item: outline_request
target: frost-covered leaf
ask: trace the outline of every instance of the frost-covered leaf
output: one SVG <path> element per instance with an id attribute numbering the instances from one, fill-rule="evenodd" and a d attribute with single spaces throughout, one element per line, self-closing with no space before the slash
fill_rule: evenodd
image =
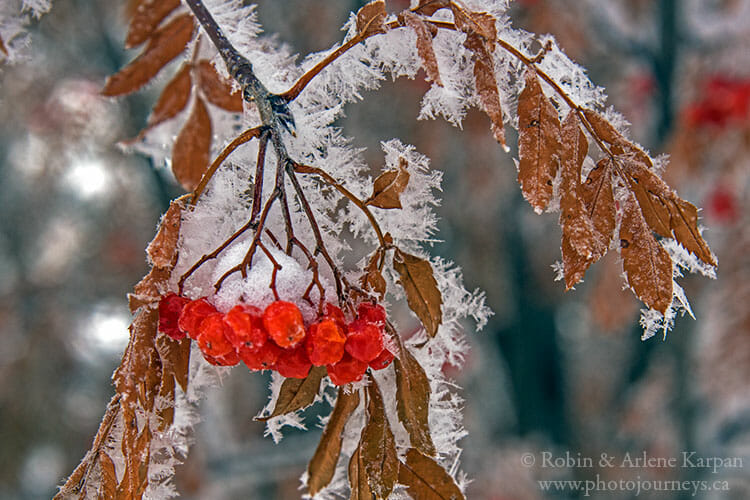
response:
<path id="1" fill-rule="evenodd" d="M 159 267 L 171 267 L 177 254 L 177 246 L 179 235 L 183 205 L 181 199 L 176 199 L 171 202 L 169 208 L 162 218 L 157 234 L 147 247 L 147 253 L 153 265 Z"/>
<path id="2" fill-rule="evenodd" d="M 417 37 L 416 44 L 418 53 L 422 61 L 422 67 L 425 71 L 427 80 L 432 81 L 439 86 L 443 86 L 440 76 L 438 64 L 434 49 L 432 43 L 433 38 L 438 31 L 435 27 L 425 22 L 422 17 L 409 11 L 405 11 L 398 15 L 403 23 L 414 31 Z"/>
<path id="3" fill-rule="evenodd" d="M 156 341 L 156 346 L 162 361 L 163 369 L 163 378 L 172 377 L 180 386 L 184 393 L 187 389 L 189 360 L 190 354 L 190 339 L 185 339 L 178 341 L 172 339 L 165 335 L 158 335 Z"/>
<path id="4" fill-rule="evenodd" d="M 117 491 L 117 480 L 114 463 L 107 453 L 103 451 L 99 451 L 98 457 L 101 473 L 100 485 L 98 491 L 98 498 L 105 499 L 114 499 Z"/>
<path id="5" fill-rule="evenodd" d="M 268 415 L 264 417 L 256 417 L 256 420 L 264 422 L 272 418 L 299 410 L 305 408 L 313 403 L 320 389 L 321 380 L 326 376 L 326 367 L 321 367 L 313 366 L 307 377 L 303 379 L 293 378 L 289 378 L 285 379 L 282 385 L 273 411 Z"/>
<path id="6" fill-rule="evenodd" d="M 357 13 L 356 20 L 357 30 L 361 36 L 368 36 L 380 33 L 384 33 L 387 29 L 385 25 L 385 20 L 387 16 L 384 0 L 374 0 L 360 8 Z"/>
<path id="7" fill-rule="evenodd" d="M 624 201 L 622 222 L 619 233 L 623 269 L 626 273 L 628 284 L 643 303 L 650 308 L 665 314 L 672 302 L 672 261 L 667 251 L 656 241 L 649 228 L 633 195 L 629 194 Z"/>
<path id="8" fill-rule="evenodd" d="M 192 84 L 190 66 L 186 64 L 181 68 L 164 88 L 148 119 L 148 127 L 151 128 L 161 123 L 174 117 L 186 107 L 190 97 Z"/>
<path id="9" fill-rule="evenodd" d="M 649 156 L 641 149 L 633 143 L 625 138 L 613 125 L 600 114 L 595 111 L 584 109 L 584 115 L 598 137 L 613 147 L 613 153 L 618 154 L 626 153 L 635 157 L 637 161 L 647 166 L 647 168 L 651 168 L 653 164 Z"/>
<path id="10" fill-rule="evenodd" d="M 582 279 L 585 271 L 592 262 L 596 260 L 600 251 L 594 239 L 595 233 L 592 223 L 580 194 L 581 188 L 580 182 L 582 165 L 587 153 L 588 145 L 585 135 L 580 128 L 575 112 L 570 112 L 563 122 L 561 130 L 561 139 L 562 145 L 560 162 L 561 166 L 560 199 L 560 222 L 562 229 L 562 239 L 561 246 L 562 250 L 564 275 L 567 289 L 569 289 Z"/>
<path id="11" fill-rule="evenodd" d="M 450 7 L 450 0 L 420 0 L 416 10 L 421 13 L 425 15 L 430 16 L 439 9 L 446 8 Z"/>
<path id="12" fill-rule="evenodd" d="M 486 41 L 494 44 L 497 34 L 494 17 L 485 12 L 474 12 L 468 11 L 456 3 L 451 2 L 450 6 L 453 12 L 456 26 L 460 31 L 470 35 L 475 34 L 485 39 Z"/>
<path id="13" fill-rule="evenodd" d="M 152 305 L 159 300 L 163 290 L 165 290 L 167 281 L 171 274 L 169 268 L 153 267 L 149 273 L 138 283 L 134 286 L 134 292 L 128 295 L 129 308 L 132 314 L 142 306 Z"/>
<path id="14" fill-rule="evenodd" d="M 130 22 L 125 44 L 125 48 L 131 48 L 141 44 L 149 38 L 160 23 L 175 9 L 180 5 L 180 0 L 146 0 L 140 2 L 134 12 Z"/>
<path id="15" fill-rule="evenodd" d="M 421 453 L 417 449 L 411 448 L 406 453 L 405 462 L 400 462 L 398 480 L 400 484 L 404 484 L 413 498 L 421 500 L 464 500 L 464 496 L 454 480 L 440 465 L 431 458 Z"/>
<path id="16" fill-rule="evenodd" d="M 107 79 L 102 94 L 108 96 L 116 96 L 130 93 L 136 91 L 149 81 L 168 63 L 180 54 L 192 37 L 194 30 L 194 22 L 192 16 L 186 13 L 175 18 L 165 26 L 156 31 L 143 52 L 135 59 L 117 73 Z"/>
<path id="17" fill-rule="evenodd" d="M 399 275 L 399 282 L 405 291 L 409 307 L 418 317 L 431 337 L 435 336 L 442 321 L 442 297 L 437 285 L 431 264 L 426 260 L 406 253 L 396 248 L 393 259 L 393 266 Z"/>
<path id="18" fill-rule="evenodd" d="M 151 431 L 147 423 L 144 427 L 143 431 L 134 439 L 130 437 L 134 435 L 133 428 L 128 428 L 126 422 L 126 429 L 123 436 L 123 453 L 125 464 L 125 468 L 122 479 L 118 486 L 116 498 L 121 498 L 131 500 L 141 500 L 148 485 L 148 467 L 150 460 L 150 456 L 149 449 L 152 438 Z M 137 430 L 137 424 L 134 429 Z"/>
<path id="19" fill-rule="evenodd" d="M 675 196 L 669 201 L 670 215 L 670 226 L 678 242 L 688 250 L 693 253 L 704 262 L 712 266 L 717 264 L 715 259 L 712 254 L 710 249 L 698 230 L 697 223 L 698 216 L 696 207 L 690 203 Z"/>
<path id="20" fill-rule="evenodd" d="M 424 370 L 407 348 L 401 348 L 400 358 L 394 359 L 396 378 L 396 388 L 397 407 L 399 419 L 409 434 L 411 446 L 418 449 L 423 453 L 430 456 L 435 456 L 435 449 L 430 433 L 429 418 L 430 385 Z"/>
<path id="21" fill-rule="evenodd" d="M 359 404 L 360 398 L 358 391 L 345 392 L 344 388 L 340 388 L 336 402 L 315 452 L 312 457 L 308 466 L 308 493 L 312 496 L 329 484 L 334 475 L 341 450 L 342 436 L 345 425 Z"/>
<path id="22" fill-rule="evenodd" d="M 558 156 L 560 148 L 560 124 L 557 111 L 544 93 L 537 76 L 533 71 L 527 70 L 525 77 L 525 85 L 519 97 L 518 108 L 519 152 L 519 168 L 518 179 L 524 196 L 538 213 L 543 211 L 548 205 L 553 193 L 553 182 L 558 166 Z"/>
<path id="23" fill-rule="evenodd" d="M 211 121 L 203 99 L 197 98 L 190 116 L 175 141 L 172 156 L 172 170 L 176 178 L 186 191 L 192 191 L 198 184 L 209 163 L 212 132 Z"/>
<path id="24" fill-rule="evenodd" d="M 243 102 L 242 93 L 238 90 L 234 90 L 230 82 L 226 80 L 217 72 L 215 67 L 208 60 L 201 60 L 196 67 L 198 77 L 199 85 L 204 95 L 209 102 L 229 112 L 239 113 L 243 111 Z"/>
<path id="25" fill-rule="evenodd" d="M 485 41 L 479 35 L 469 34 L 464 44 L 474 54 L 474 67 L 473 71 L 476 88 L 482 108 L 491 120 L 491 129 L 495 138 L 503 147 L 507 149 L 503 121 L 503 115 L 497 81 L 495 76 L 493 59 Z"/>
<path id="26" fill-rule="evenodd" d="M 372 500 L 372 494 L 367 477 L 367 474 L 362 456 L 362 443 L 360 442 L 350 459 L 348 466 L 348 475 L 350 490 L 350 496 L 349 500 Z"/>
<path id="27" fill-rule="evenodd" d="M 595 167 L 590 171 L 585 182 L 581 187 L 580 194 L 583 200 L 588 216 L 591 220 L 594 228 L 593 236 L 591 240 L 595 256 L 600 256 L 607 252 L 615 228 L 616 216 L 614 197 L 612 187 L 611 169 L 612 159 L 606 158 L 599 161 Z"/>
<path id="28" fill-rule="evenodd" d="M 398 209 L 402 208 L 400 197 L 408 184 L 410 176 L 406 167 L 408 163 L 405 158 L 400 158 L 398 169 L 389 170 L 380 175 L 374 182 L 372 195 L 365 201 L 366 204 L 380 208 L 387 209 Z"/>
<path id="29" fill-rule="evenodd" d="M 372 379 L 367 388 L 367 393 L 369 398 L 367 410 L 367 422 L 362 432 L 360 450 L 361 455 L 370 488 L 377 499 L 386 499 L 390 494 L 397 480 L 399 462 L 396 450 L 394 437 L 389 424 L 380 390 L 376 382 Z"/>
<path id="30" fill-rule="evenodd" d="M 664 237 L 675 237 L 681 245 L 707 264 L 715 266 L 716 262 L 707 244 L 700 234 L 697 225 L 698 214 L 696 206 L 678 197 L 676 193 L 670 189 L 668 185 L 637 159 L 625 156 L 620 161 L 627 183 L 637 200 L 644 218 L 651 230 Z"/>
<path id="31" fill-rule="evenodd" d="M 376 293 L 381 300 L 385 294 L 387 285 L 382 273 L 378 267 L 378 261 L 382 258 L 384 250 L 378 249 L 373 255 L 369 262 L 364 274 L 360 280 L 360 284 L 364 290 L 369 290 Z"/>

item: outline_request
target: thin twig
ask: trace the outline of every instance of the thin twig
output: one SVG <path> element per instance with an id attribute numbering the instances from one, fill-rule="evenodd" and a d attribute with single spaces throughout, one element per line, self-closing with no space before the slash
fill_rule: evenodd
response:
<path id="1" fill-rule="evenodd" d="M 189 204 L 194 205 L 205 189 L 206 186 L 219 167 L 236 148 L 258 136 L 264 131 L 264 127 L 260 126 L 252 129 L 247 130 L 231 141 L 221 152 L 203 175 L 198 185 L 194 191 Z"/>

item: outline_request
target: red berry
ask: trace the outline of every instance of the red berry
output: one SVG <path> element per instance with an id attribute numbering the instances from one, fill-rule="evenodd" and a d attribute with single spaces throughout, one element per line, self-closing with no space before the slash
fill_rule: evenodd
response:
<path id="1" fill-rule="evenodd" d="M 238 364 L 240 360 L 239 356 L 235 351 L 231 351 L 231 352 L 223 356 L 213 357 L 203 353 L 203 357 L 210 363 L 214 365 L 221 366 L 233 366 Z"/>
<path id="2" fill-rule="evenodd" d="M 326 303 L 324 307 L 324 313 L 323 317 L 326 319 L 332 319 L 340 326 L 342 330 L 345 330 L 346 322 L 343 312 L 340 308 L 330 303 Z"/>
<path id="3" fill-rule="evenodd" d="M 313 365 L 320 366 L 332 364 L 340 360 L 344 353 L 344 347 L 346 340 L 343 330 L 339 325 L 335 319 L 330 318 L 311 325 L 305 344 L 306 351 L 309 358 Z"/>
<path id="4" fill-rule="evenodd" d="M 252 350 L 258 350 L 266 341 L 268 336 L 262 324 L 262 311 L 256 307 L 241 304 L 234 307 L 225 315 L 224 320 L 230 328 L 228 338 L 232 344 L 236 349 L 246 348 Z"/>
<path id="5" fill-rule="evenodd" d="M 348 383 L 360 381 L 368 367 L 367 363 L 361 361 L 353 357 L 345 352 L 342 359 L 333 364 L 327 365 L 327 369 L 329 377 L 332 383 L 340 386 Z"/>
<path id="6" fill-rule="evenodd" d="M 356 320 L 348 325 L 348 334 L 345 349 L 350 355 L 359 360 L 368 363 L 376 358 L 380 354 L 383 349 L 383 333 L 382 328 L 373 323 L 361 320 Z"/>
<path id="7" fill-rule="evenodd" d="M 388 349 L 383 349 L 378 357 L 377 357 L 369 363 L 370 367 L 375 370 L 380 370 L 385 368 L 394 360 L 394 356 Z"/>
<path id="8" fill-rule="evenodd" d="M 222 314 L 217 312 L 206 317 L 199 325 L 197 339 L 199 346 L 204 353 L 212 357 L 216 358 L 230 354 L 235 349 L 227 337 L 230 329 L 224 322 Z"/>
<path id="9" fill-rule="evenodd" d="M 292 303 L 283 301 L 276 301 L 269 305 L 263 314 L 263 324 L 269 335 L 277 345 L 284 348 L 293 347 L 303 340 L 306 334 L 304 326 L 302 314 L 296 305 Z"/>
<path id="10" fill-rule="evenodd" d="M 269 369 L 274 369 L 278 358 L 282 351 L 274 342 L 266 342 L 261 347 L 256 350 L 252 350 L 243 348 L 238 350 L 238 354 L 240 358 L 250 370 L 257 371 Z"/>
<path id="11" fill-rule="evenodd" d="M 199 324 L 208 316 L 217 313 L 215 307 L 208 302 L 205 298 L 200 298 L 192 301 L 184 306 L 178 320 L 178 325 L 179 329 L 193 339 L 197 339 Z"/>
<path id="12" fill-rule="evenodd" d="M 174 293 L 169 293 L 161 298 L 158 307 L 158 313 L 159 317 L 158 330 L 163 333 L 176 340 L 180 340 L 185 337 L 185 333 L 178 328 L 178 320 L 184 306 L 191 301 Z"/>
<path id="13" fill-rule="evenodd" d="M 298 347 L 290 349 L 283 349 L 276 362 L 275 369 L 283 376 L 289 378 L 303 378 L 307 377 L 312 365 L 307 355 L 304 345 L 299 345 Z"/>
<path id="14" fill-rule="evenodd" d="M 361 302 L 357 308 L 357 314 L 358 318 L 368 322 L 376 324 L 382 327 L 385 325 L 386 319 L 386 311 L 381 305 L 368 302 Z"/>

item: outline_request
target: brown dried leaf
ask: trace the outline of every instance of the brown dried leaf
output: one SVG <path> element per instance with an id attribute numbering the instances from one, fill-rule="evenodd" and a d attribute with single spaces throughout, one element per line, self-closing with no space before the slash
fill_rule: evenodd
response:
<path id="1" fill-rule="evenodd" d="M 401 251 L 396 248 L 393 260 L 393 266 L 400 276 L 399 282 L 406 292 L 407 302 L 410 308 L 418 317 L 431 337 L 435 336 L 442 321 L 442 297 L 435 280 L 432 267 L 428 261 Z"/>
<path id="2" fill-rule="evenodd" d="M 0 36 L 0 52 L 1 52 L 7 57 L 9 57 L 9 54 L 6 47 L 4 42 L 2 38 L 2 36 Z"/>
<path id="3" fill-rule="evenodd" d="M 372 500 L 372 492 L 370 488 L 361 452 L 362 448 L 362 443 L 361 441 L 350 459 L 348 467 L 348 476 L 350 488 L 350 500 Z"/>
<path id="4" fill-rule="evenodd" d="M 378 249 L 373 255 L 368 264 L 365 273 L 360 280 L 360 283 L 364 290 L 370 290 L 376 293 L 381 300 L 385 294 L 387 285 L 382 273 L 378 267 L 378 263 L 383 256 L 383 249 Z"/>
<path id="5" fill-rule="evenodd" d="M 130 327 L 130 340 L 120 364 L 113 375 L 113 379 L 117 392 L 122 395 L 123 406 L 128 406 L 134 404 L 137 397 L 135 389 L 136 380 L 134 376 L 139 376 L 147 371 L 151 360 L 150 355 L 151 351 L 155 349 L 154 341 L 157 332 L 158 318 L 158 311 L 151 309 L 142 309 L 135 317 Z"/>
<path id="6" fill-rule="evenodd" d="M 664 314 L 672 302 L 672 261 L 667 251 L 656 241 L 649 228 L 633 195 L 629 194 L 624 201 L 622 222 L 619 233 L 623 268 L 627 276 L 628 283 L 634 292 L 645 305 Z"/>
<path id="7" fill-rule="evenodd" d="M 264 422 L 272 418 L 306 408 L 314 402 L 315 398 L 319 391 L 322 378 L 326 376 L 326 370 L 325 366 L 319 367 L 313 366 L 306 379 L 288 378 L 282 383 L 275 407 L 269 416 L 261 417 L 256 417 L 255 420 Z"/>
<path id="8" fill-rule="evenodd" d="M 190 340 L 186 338 L 179 341 L 170 338 L 164 335 L 158 335 L 156 339 L 156 347 L 161 359 L 163 367 L 163 379 L 172 376 L 184 392 L 187 390 L 189 361 L 190 353 Z"/>
<path id="9" fill-rule="evenodd" d="M 149 413 L 153 411 L 155 403 L 155 399 L 160 389 L 162 377 L 162 367 L 160 357 L 156 349 L 150 349 L 146 355 L 148 358 L 148 363 L 145 372 L 136 372 L 137 379 L 136 388 L 141 407 Z"/>
<path id="10" fill-rule="evenodd" d="M 385 25 L 385 20 L 387 16 L 384 0 L 373 0 L 361 8 L 357 13 L 357 19 L 356 21 L 358 33 L 363 36 L 368 36 L 380 33 L 385 33 L 387 29 Z"/>
<path id="11" fill-rule="evenodd" d="M 430 388 L 429 381 L 422 367 L 407 349 L 403 348 L 401 352 L 401 357 L 394 359 L 397 389 L 396 395 L 398 415 L 399 419 L 409 434 L 411 445 L 427 455 L 434 456 L 436 451 L 431 437 L 428 419 L 429 413 Z"/>
<path id="12" fill-rule="evenodd" d="M 417 38 L 416 44 L 419 55 L 422 61 L 422 66 L 426 73 L 426 79 L 442 87 L 443 85 L 440 76 L 438 64 L 432 43 L 434 27 L 426 23 L 421 16 L 415 14 L 409 11 L 404 11 L 400 16 L 402 20 L 403 24 L 413 29 L 416 34 Z"/>
<path id="13" fill-rule="evenodd" d="M 117 487 L 117 480 L 115 466 L 111 458 L 104 452 L 100 451 L 98 455 L 98 460 L 100 465 L 101 473 L 100 485 L 98 492 L 98 498 L 107 499 L 111 499 L 115 498 Z"/>
<path id="14" fill-rule="evenodd" d="M 193 17 L 186 13 L 175 18 L 165 26 L 156 31 L 143 52 L 124 68 L 107 79 L 102 94 L 108 96 L 116 96 L 130 93 L 136 91 L 149 81 L 168 63 L 180 54 L 192 37 L 195 27 Z"/>
<path id="15" fill-rule="evenodd" d="M 632 161 L 628 157 L 623 157 L 620 163 L 625 174 L 625 180 L 638 201 L 645 219 L 652 230 L 664 237 L 671 237 L 669 209 L 666 202 L 672 195 L 671 189 L 646 166 L 636 160 Z"/>
<path id="16" fill-rule="evenodd" d="M 560 123 L 556 109 L 545 95 L 534 71 L 527 71 L 525 77 L 526 83 L 519 97 L 518 107 L 519 153 L 519 168 L 518 179 L 524 196 L 538 213 L 543 211 L 548 205 L 553 193 L 553 182 L 558 166 L 558 153 L 561 149 L 560 138 Z"/>
<path id="17" fill-rule="evenodd" d="M 139 2 L 137 7 L 130 22 L 125 44 L 125 48 L 132 48 L 146 41 L 152 34 L 158 25 L 175 9 L 180 5 L 180 0 L 147 0 Z"/>
<path id="18" fill-rule="evenodd" d="M 492 44 L 493 49 L 497 38 L 497 34 L 494 17 L 485 12 L 470 12 L 455 3 L 451 2 L 450 7 L 453 11 L 455 24 L 458 29 L 463 32 L 470 35 L 475 34 L 480 36 Z"/>
<path id="19" fill-rule="evenodd" d="M 421 500 L 465 500 L 464 496 L 453 478 L 435 461 L 414 448 L 407 450 L 405 462 L 400 462 L 398 483 L 405 485 L 413 498 Z"/>
<path id="20" fill-rule="evenodd" d="M 340 454 L 344 427 L 359 404 L 360 398 L 358 391 L 346 392 L 343 388 L 339 388 L 337 399 L 327 424 L 322 434 L 321 439 L 310 461 L 308 468 L 308 478 L 307 483 L 309 496 L 313 496 L 328 485 L 333 477 Z"/>
<path id="21" fill-rule="evenodd" d="M 230 82 L 223 78 L 216 70 L 213 64 L 206 60 L 201 60 L 198 64 L 196 68 L 198 76 L 199 85 L 204 95 L 209 102 L 229 112 L 240 113 L 243 111 L 243 101 L 242 92 L 233 88 Z"/>
<path id="22" fill-rule="evenodd" d="M 628 157 L 622 157 L 621 165 L 629 187 L 636 197 L 644 218 L 651 230 L 664 237 L 674 237 L 683 247 L 692 252 L 705 263 L 715 266 L 716 262 L 707 244 L 700 234 L 697 226 L 698 216 L 697 207 L 678 197 L 676 193 L 670 189 L 668 185 L 643 164 Z"/>
<path id="23" fill-rule="evenodd" d="M 579 193 L 583 201 L 588 216 L 593 224 L 594 232 L 591 240 L 595 256 L 601 257 L 607 251 L 614 232 L 616 215 L 611 176 L 611 161 L 608 157 L 599 161 L 595 167 L 590 171 L 585 182 L 581 187 Z"/>
<path id="24" fill-rule="evenodd" d="M 176 178 L 186 191 L 192 191 L 197 186 L 209 164 L 212 135 L 211 121 L 203 99 L 197 98 L 190 116 L 183 127 L 174 144 L 172 156 L 172 170 Z"/>
<path id="25" fill-rule="evenodd" d="M 166 284 L 171 274 L 170 268 L 153 267 L 149 273 L 138 283 L 134 286 L 134 293 L 128 295 L 129 306 L 131 313 L 135 313 L 136 310 L 141 307 L 155 304 L 159 299 L 163 291 L 167 288 Z"/>
<path id="26" fill-rule="evenodd" d="M 435 12 L 440 9 L 450 7 L 450 0 L 420 0 L 416 11 L 427 16 L 431 16 Z"/>
<path id="27" fill-rule="evenodd" d="M 409 164 L 404 158 L 400 158 L 398 169 L 390 170 L 383 173 L 374 181 L 372 194 L 365 202 L 364 204 L 385 209 L 402 209 L 400 196 L 406 188 L 408 184 L 410 175 L 405 167 Z"/>
<path id="28" fill-rule="evenodd" d="M 564 274 L 567 290 L 581 280 L 586 269 L 597 259 L 601 249 L 598 248 L 594 239 L 595 232 L 580 194 L 581 188 L 580 182 L 582 165 L 588 150 L 588 143 L 584 134 L 580 128 L 575 113 L 571 111 L 564 121 L 561 128 L 561 140 L 562 144 L 561 157 L 560 210 L 561 208 L 560 223 L 562 230 L 562 249 Z"/>
<path id="29" fill-rule="evenodd" d="M 470 34 L 466 39 L 464 45 L 473 52 L 475 58 L 473 71 L 477 90 L 482 108 L 491 120 L 491 130 L 495 138 L 503 147 L 507 149 L 500 96 L 494 70 L 494 62 L 485 42 L 478 35 Z"/>
<path id="30" fill-rule="evenodd" d="M 673 198 L 669 200 L 668 205 L 670 212 L 670 226 L 678 242 L 688 250 L 693 253 L 704 262 L 712 266 L 716 266 L 717 262 L 713 256 L 710 249 L 705 241 L 700 234 L 697 226 L 698 214 L 695 206 L 673 194 Z"/>
<path id="31" fill-rule="evenodd" d="M 361 455 L 370 488 L 377 499 L 386 499 L 390 494 L 398 478 L 398 472 L 399 462 L 395 446 L 395 440 L 387 418 L 381 393 L 376 382 L 372 379 L 367 388 L 369 398 L 367 412 L 368 418 L 362 433 L 360 445 L 361 449 Z"/>
<path id="32" fill-rule="evenodd" d="M 162 217 L 157 234 L 147 247 L 147 253 L 153 266 L 171 268 L 177 255 L 177 246 L 180 228 L 182 211 L 184 207 L 181 199 L 176 199 L 171 202 L 167 211 Z"/>
<path id="33" fill-rule="evenodd" d="M 152 438 L 152 434 L 147 422 L 143 430 L 128 450 L 123 449 L 125 461 L 125 471 L 123 479 L 119 485 L 117 494 L 118 498 L 140 500 L 142 497 L 148 485 L 148 467 L 150 460 L 150 446 Z"/>
<path id="34" fill-rule="evenodd" d="M 599 138 L 611 145 L 615 154 L 619 154 L 626 153 L 632 156 L 639 162 L 644 164 L 649 168 L 653 167 L 650 157 L 643 151 L 617 131 L 611 123 L 598 113 L 594 111 L 585 109 L 584 112 L 585 117 Z"/>
<path id="35" fill-rule="evenodd" d="M 158 396 L 161 401 L 168 403 L 160 405 L 157 409 L 158 423 L 157 431 L 164 432 L 174 423 L 175 380 L 175 377 L 171 374 L 166 374 L 166 370 L 162 370 L 162 377 L 159 389 Z"/>
<path id="36" fill-rule="evenodd" d="M 148 128 L 151 128 L 161 123 L 174 117 L 184 109 L 188 103 L 191 92 L 192 84 L 190 73 L 191 67 L 185 63 L 163 90 L 148 119 Z"/>

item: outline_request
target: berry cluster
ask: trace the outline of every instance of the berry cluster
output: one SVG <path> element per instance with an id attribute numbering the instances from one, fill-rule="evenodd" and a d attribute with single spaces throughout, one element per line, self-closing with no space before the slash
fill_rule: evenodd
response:
<path id="1" fill-rule="evenodd" d="M 379 304 L 359 303 L 356 318 L 348 324 L 341 309 L 331 304 L 326 304 L 324 314 L 306 328 L 300 310 L 293 302 L 275 301 L 263 310 L 250 305 L 238 304 L 226 313 L 221 313 L 204 298 L 191 300 L 171 292 L 162 297 L 159 304 L 159 331 L 176 340 L 188 337 L 197 341 L 206 360 L 214 365 L 233 366 L 242 361 L 252 370 L 277 370 L 283 377 L 302 378 L 307 376 L 312 366 L 326 366 L 329 377 L 336 386 L 361 380 L 368 367 L 377 370 L 387 367 L 395 356 L 384 346 L 385 311 Z"/>

